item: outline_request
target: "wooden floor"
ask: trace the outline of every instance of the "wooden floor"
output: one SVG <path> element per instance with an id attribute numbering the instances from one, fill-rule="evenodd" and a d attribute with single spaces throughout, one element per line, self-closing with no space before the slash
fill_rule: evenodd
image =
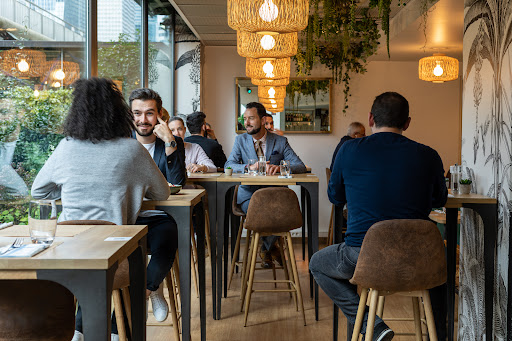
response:
<path id="1" fill-rule="evenodd" d="M 212 317 L 211 275 L 208 257 L 207 261 L 206 276 L 207 293 L 206 297 L 207 309 L 207 332 L 206 339 L 210 341 L 224 340 L 235 341 L 243 340 L 252 341 L 274 340 L 295 341 L 309 341 L 332 340 L 332 303 L 320 288 L 319 313 L 319 321 L 314 320 L 314 301 L 309 298 L 309 278 L 307 262 L 302 260 L 300 244 L 295 244 L 295 250 L 305 306 L 307 326 L 304 326 L 299 312 L 295 311 L 294 303 L 287 293 L 253 293 L 247 327 L 243 327 L 243 315 L 240 311 L 240 274 L 235 274 L 231 288 L 228 292 L 228 297 L 222 300 L 222 319 L 215 321 Z M 386 300 L 384 318 L 413 317 L 411 297 L 390 296 Z M 150 312 L 148 320 L 147 335 L 147 341 L 166 341 L 174 340 L 170 318 L 162 323 L 156 323 Z M 200 340 L 199 323 L 199 301 L 194 295 L 192 301 L 192 340 Z M 386 322 L 396 333 L 414 333 L 414 326 L 412 321 L 402 322 Z M 346 341 L 346 319 L 340 311 L 338 340 Z M 264 278 L 271 279 L 272 271 L 262 270 L 256 272 L 256 278 Z M 393 340 L 400 341 L 415 340 L 414 336 L 403 336 L 397 335 Z M 283 274 L 278 272 L 278 278 L 284 279 Z"/>

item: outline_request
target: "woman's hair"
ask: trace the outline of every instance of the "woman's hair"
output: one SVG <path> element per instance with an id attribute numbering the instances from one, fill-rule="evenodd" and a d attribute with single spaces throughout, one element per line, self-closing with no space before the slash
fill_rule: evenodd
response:
<path id="1" fill-rule="evenodd" d="M 105 140 L 109 140 L 121 137 L 130 137 L 134 128 L 133 116 L 131 111 L 124 99 L 122 94 L 112 80 L 104 78 L 94 78 L 90 79 L 79 79 L 73 85 L 75 89 L 73 93 L 74 97 L 69 113 L 63 125 L 64 134 L 69 137 L 80 140 L 87 140 L 94 143 Z"/>

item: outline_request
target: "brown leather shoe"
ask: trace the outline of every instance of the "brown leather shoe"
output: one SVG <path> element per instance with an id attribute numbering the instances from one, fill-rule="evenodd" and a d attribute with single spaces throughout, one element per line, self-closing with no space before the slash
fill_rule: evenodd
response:
<path id="1" fill-rule="evenodd" d="M 260 250 L 260 256 L 262 261 L 261 266 L 263 268 L 268 269 L 273 267 L 273 263 L 272 258 L 270 251 L 264 250 Z"/>
<path id="2" fill-rule="evenodd" d="M 277 245 L 273 245 L 270 251 L 271 256 L 273 260 L 277 262 L 280 266 L 283 266 L 283 262 L 282 260 L 281 253 L 278 246 Z"/>

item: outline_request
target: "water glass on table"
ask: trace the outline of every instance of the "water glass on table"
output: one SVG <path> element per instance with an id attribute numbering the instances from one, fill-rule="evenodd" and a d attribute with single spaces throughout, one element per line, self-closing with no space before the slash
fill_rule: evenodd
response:
<path id="1" fill-rule="evenodd" d="M 289 177 L 291 172 L 290 169 L 290 162 L 287 160 L 281 160 L 280 163 L 280 170 L 281 176 Z"/>
<path id="2" fill-rule="evenodd" d="M 248 174 L 254 176 L 256 176 L 258 172 L 258 170 L 256 166 L 255 169 L 251 169 L 254 165 L 258 166 L 258 160 L 256 159 L 249 159 L 248 162 Z"/>
<path id="3" fill-rule="evenodd" d="M 29 225 L 29 231 L 32 243 L 39 244 L 45 244 L 49 245 L 54 241 L 57 223 L 57 208 L 55 200 L 31 200 L 29 206 L 29 215 L 28 219 Z"/>
<path id="4" fill-rule="evenodd" d="M 258 175 L 265 176 L 266 174 L 266 161 L 264 156 L 260 157 L 259 156 L 258 167 Z"/>

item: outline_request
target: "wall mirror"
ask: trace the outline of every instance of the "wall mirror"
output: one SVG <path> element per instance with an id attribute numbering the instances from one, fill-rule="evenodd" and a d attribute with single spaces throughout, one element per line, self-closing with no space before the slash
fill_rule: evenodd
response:
<path id="1" fill-rule="evenodd" d="M 332 78 L 291 78 L 289 84 L 287 85 L 283 111 L 273 114 L 275 128 L 280 130 L 287 134 L 296 134 L 331 133 L 331 102 Z M 245 110 L 245 105 L 250 102 L 258 102 L 258 86 L 252 84 L 251 79 L 239 77 L 235 81 L 236 98 L 235 117 L 235 122 L 236 132 L 240 134 L 245 132 L 243 117 Z"/>

